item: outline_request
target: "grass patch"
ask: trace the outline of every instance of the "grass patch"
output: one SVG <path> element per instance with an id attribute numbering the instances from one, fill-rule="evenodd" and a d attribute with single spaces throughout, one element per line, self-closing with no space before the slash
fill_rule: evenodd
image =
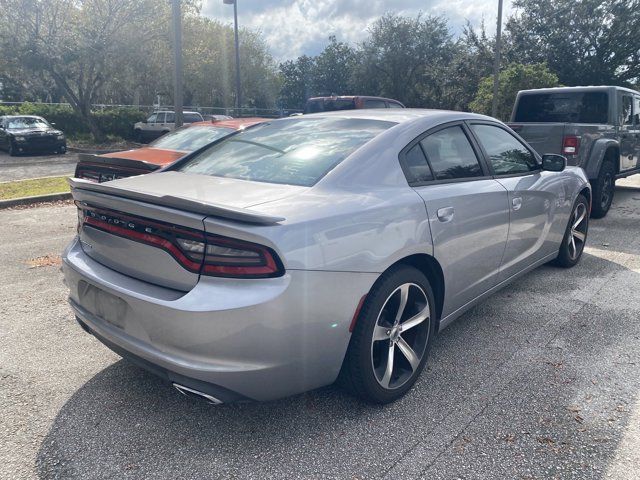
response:
<path id="1" fill-rule="evenodd" d="M 33 196 L 69 192 L 70 188 L 67 182 L 67 177 L 61 176 L 59 177 L 51 177 L 16 181 L 0 183 L 0 200 L 5 200 Z"/>

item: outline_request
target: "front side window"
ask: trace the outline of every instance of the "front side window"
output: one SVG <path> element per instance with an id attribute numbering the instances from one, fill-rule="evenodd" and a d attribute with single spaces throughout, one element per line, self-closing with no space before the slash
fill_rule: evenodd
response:
<path id="1" fill-rule="evenodd" d="M 478 138 L 488 155 L 495 174 L 497 175 L 512 174 L 520 174 L 538 170 L 539 166 L 536 158 L 520 141 L 503 129 L 495 126 L 478 124 L 472 125 L 472 129 Z"/>
<path id="2" fill-rule="evenodd" d="M 314 184 L 349 155 L 376 136 L 396 124 L 392 122 L 363 119 L 347 119 L 336 117 L 305 117 L 301 116 L 261 124 L 233 135 L 208 148 L 195 156 L 176 170 L 184 172 L 263 182 L 310 186 Z"/>
<path id="3" fill-rule="evenodd" d="M 634 123 L 636 126 L 640 125 L 640 96 L 634 96 L 634 110 L 633 108 L 634 116 Z"/>
<path id="4" fill-rule="evenodd" d="M 455 126 L 443 129 L 428 136 L 420 142 L 431 167 L 436 180 L 459 179 L 464 178 L 479 177 L 483 175 L 480 165 L 473 149 L 461 126 Z"/>
<path id="5" fill-rule="evenodd" d="M 633 101 L 631 95 L 622 95 L 622 108 L 620 114 L 620 125 L 633 125 Z"/>
<path id="6" fill-rule="evenodd" d="M 157 148 L 191 152 L 200 149 L 206 145 L 226 136 L 234 132 L 232 128 L 203 126 L 192 126 L 190 127 L 180 128 L 161 137 L 157 140 L 151 143 L 150 146 Z"/>

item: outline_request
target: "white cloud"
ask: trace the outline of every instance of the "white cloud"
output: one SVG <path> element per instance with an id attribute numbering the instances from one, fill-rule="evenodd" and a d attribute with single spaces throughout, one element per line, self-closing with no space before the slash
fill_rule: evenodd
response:
<path id="1" fill-rule="evenodd" d="M 453 35 L 459 34 L 467 19 L 475 25 L 479 25 L 483 18 L 490 32 L 494 29 L 497 15 L 498 1 L 439 0 L 250 0 L 238 0 L 239 24 L 262 31 L 272 53 L 277 60 L 291 59 L 303 54 L 315 55 L 326 45 L 329 35 L 335 35 L 339 40 L 351 43 L 359 42 L 366 37 L 368 26 L 385 13 L 389 12 L 404 15 L 412 16 L 421 11 L 427 14 L 447 16 Z M 204 0 L 202 14 L 226 22 L 233 22 L 233 7 L 223 4 L 222 0 Z M 504 19 L 512 12 L 511 0 L 505 0 Z"/>

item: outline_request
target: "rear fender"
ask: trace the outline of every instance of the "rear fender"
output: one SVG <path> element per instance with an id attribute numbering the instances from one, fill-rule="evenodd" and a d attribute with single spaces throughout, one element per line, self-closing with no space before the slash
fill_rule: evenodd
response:
<path id="1" fill-rule="evenodd" d="M 594 144 L 592 148 L 587 162 L 584 166 L 587 176 L 591 180 L 596 179 L 598 176 L 603 162 L 608 150 L 611 148 L 619 151 L 619 144 L 616 140 L 610 139 L 598 139 Z M 615 164 L 616 172 L 618 169 L 618 163 L 616 160 Z"/>

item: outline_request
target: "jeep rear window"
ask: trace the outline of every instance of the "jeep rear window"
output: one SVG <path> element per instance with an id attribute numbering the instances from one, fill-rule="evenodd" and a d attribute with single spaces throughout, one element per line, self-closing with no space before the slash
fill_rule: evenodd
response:
<path id="1" fill-rule="evenodd" d="M 513 120 L 515 122 L 577 123 L 592 124 L 608 124 L 608 92 L 559 92 L 557 93 L 538 93 L 521 95 L 517 107 Z"/>
<path id="2" fill-rule="evenodd" d="M 351 119 L 328 117 L 305 117 L 301 116 L 264 123 L 230 136 L 206 149 L 176 168 L 177 171 L 262 182 L 309 186 L 314 184 L 354 151 L 385 130 L 396 124 L 392 122 L 364 119 Z"/>

